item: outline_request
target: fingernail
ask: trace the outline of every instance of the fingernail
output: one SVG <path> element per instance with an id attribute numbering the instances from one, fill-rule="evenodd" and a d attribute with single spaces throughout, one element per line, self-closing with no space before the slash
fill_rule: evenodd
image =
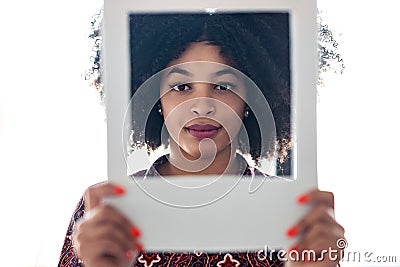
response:
<path id="1" fill-rule="evenodd" d="M 289 237 L 293 237 L 297 235 L 297 229 L 294 225 L 293 227 L 289 228 L 286 233 L 287 236 Z"/>
<path id="2" fill-rule="evenodd" d="M 298 247 L 299 246 L 295 245 L 291 247 L 291 249 L 290 247 L 288 251 L 290 252 L 293 251 L 298 251 Z"/>
<path id="3" fill-rule="evenodd" d="M 114 186 L 114 194 L 117 195 L 121 195 L 125 194 L 125 189 L 123 187 L 119 186 L 115 185 L 117 186 Z"/>
<path id="4" fill-rule="evenodd" d="M 125 257 L 128 259 L 132 259 L 133 257 L 133 252 L 130 250 L 129 250 L 125 253 Z"/>
<path id="5" fill-rule="evenodd" d="M 141 236 L 141 232 L 140 231 L 137 227 L 133 226 L 131 229 L 131 235 L 135 238 L 139 238 Z"/>
<path id="6" fill-rule="evenodd" d="M 136 250 L 140 252 L 141 252 L 145 249 L 143 249 L 143 245 L 140 243 L 135 243 L 134 247 L 135 249 Z"/>
<path id="7" fill-rule="evenodd" d="M 307 203 L 309 199 L 308 196 L 309 195 L 304 194 L 302 195 L 301 195 L 297 198 L 297 202 L 298 204 L 302 204 Z"/>

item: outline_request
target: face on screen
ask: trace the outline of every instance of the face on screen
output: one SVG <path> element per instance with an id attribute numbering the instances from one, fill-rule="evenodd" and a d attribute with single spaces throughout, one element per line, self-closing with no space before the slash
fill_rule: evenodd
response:
<path id="1" fill-rule="evenodd" d="M 265 162 L 269 162 L 264 169 L 275 168 L 275 174 L 284 169 L 286 175 L 291 173 L 290 150 L 291 137 L 290 124 L 290 75 L 288 13 L 248 14 L 209 14 L 134 14 L 130 16 L 131 79 L 132 97 L 137 102 L 132 105 L 133 144 L 139 147 L 147 146 L 150 150 L 157 151 L 167 148 L 163 153 L 169 155 L 170 161 L 184 161 L 182 165 L 173 167 L 183 173 L 206 174 L 208 169 L 218 173 L 237 168 L 236 153 L 243 155 L 262 169 Z M 144 119 L 138 118 L 140 113 Z"/>
<path id="2" fill-rule="evenodd" d="M 226 60 L 220 54 L 220 48 L 205 41 L 190 44 L 180 57 L 170 62 L 168 70 L 164 73 L 160 89 L 161 95 L 160 100 L 164 119 L 170 138 L 170 146 L 181 150 L 185 157 L 195 160 L 201 157 L 206 158 L 218 157 L 223 154 L 230 156 L 232 143 L 236 148 L 237 137 L 245 111 L 245 85 L 235 69 L 229 67 Z M 200 152 L 201 142 L 203 147 Z"/>

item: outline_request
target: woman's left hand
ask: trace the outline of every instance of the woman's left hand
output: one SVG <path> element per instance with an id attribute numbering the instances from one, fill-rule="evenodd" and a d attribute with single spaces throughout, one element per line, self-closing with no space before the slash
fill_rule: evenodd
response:
<path id="1" fill-rule="evenodd" d="M 341 242 L 346 242 L 344 238 L 344 228 L 334 219 L 334 195 L 330 192 L 321 191 L 316 189 L 303 195 L 298 198 L 298 203 L 302 205 L 312 205 L 311 211 L 307 214 L 291 228 L 286 232 L 289 237 L 299 236 L 299 242 L 288 251 L 287 258 L 286 267 L 302 267 L 306 266 L 319 267 L 332 267 L 337 266 L 341 258 L 342 253 Z"/>

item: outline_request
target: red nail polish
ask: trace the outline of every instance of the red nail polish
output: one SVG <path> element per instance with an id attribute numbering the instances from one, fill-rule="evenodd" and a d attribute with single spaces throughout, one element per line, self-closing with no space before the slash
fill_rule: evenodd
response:
<path id="1" fill-rule="evenodd" d="M 302 204 L 307 203 L 309 199 L 308 196 L 309 195 L 304 194 L 302 195 L 297 198 L 297 202 L 298 204 Z"/>
<path id="2" fill-rule="evenodd" d="M 293 237 L 297 235 L 297 228 L 293 226 L 294 227 L 289 228 L 286 233 L 287 236 L 289 237 Z"/>
<path id="3" fill-rule="evenodd" d="M 130 250 L 129 250 L 125 253 L 125 257 L 128 259 L 132 259 L 133 257 L 133 252 Z"/>
<path id="4" fill-rule="evenodd" d="M 288 250 L 289 252 L 294 251 L 298 251 L 298 246 L 295 245 L 293 246 Z"/>
<path id="5" fill-rule="evenodd" d="M 135 243 L 135 245 L 134 246 L 137 251 L 141 252 L 145 249 L 143 249 L 143 245 L 140 243 Z"/>
<path id="6" fill-rule="evenodd" d="M 141 236 L 141 232 L 140 231 L 137 227 L 133 226 L 131 229 L 131 231 L 130 231 L 132 236 L 135 238 L 139 238 Z"/>
<path id="7" fill-rule="evenodd" d="M 117 195 L 124 195 L 125 193 L 125 189 L 123 187 L 119 186 L 114 186 L 114 194 Z"/>

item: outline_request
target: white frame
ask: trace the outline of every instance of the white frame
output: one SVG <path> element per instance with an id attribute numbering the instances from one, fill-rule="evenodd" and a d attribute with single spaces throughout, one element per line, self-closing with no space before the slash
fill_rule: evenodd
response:
<path id="1" fill-rule="evenodd" d="M 182 251 L 199 250 L 208 251 L 262 249 L 265 245 L 271 248 L 287 248 L 296 241 L 285 236 L 285 230 L 298 220 L 308 209 L 297 205 L 295 200 L 297 196 L 317 186 L 316 111 L 317 41 L 316 0 L 271 0 L 267 1 L 251 0 L 219 0 L 187 1 L 183 0 L 161 1 L 105 0 L 103 29 L 104 45 L 103 54 L 105 75 L 104 80 L 106 99 L 108 142 L 108 177 L 110 181 L 126 186 L 128 194 L 121 198 L 107 200 L 114 204 L 142 229 L 143 234 L 142 241 L 147 250 L 165 250 Z M 210 205 L 192 209 L 181 209 L 165 205 L 151 198 L 135 183 L 126 179 L 126 164 L 122 139 L 124 115 L 129 102 L 130 81 L 129 74 L 129 35 L 128 14 L 134 12 L 159 13 L 182 12 L 206 12 L 214 9 L 219 13 L 226 11 L 253 11 L 264 12 L 284 11 L 290 13 L 291 50 L 291 86 L 293 110 L 292 115 L 292 133 L 296 139 L 294 153 L 294 167 L 292 171 L 297 178 L 291 182 L 284 179 L 269 181 L 252 194 L 248 194 L 249 181 L 241 181 L 226 197 Z M 231 217 L 225 208 L 234 206 L 247 205 L 243 211 L 244 219 Z M 230 224 L 221 228 L 207 224 L 204 216 L 216 219 L 230 218 Z M 148 181 L 143 181 L 150 187 L 161 194 L 166 190 L 165 184 Z M 185 177 L 183 184 L 190 184 L 196 181 L 197 177 Z M 244 226 L 247 231 L 243 234 L 232 235 Z M 180 232 L 191 231 L 189 240 Z M 248 218 L 253 218 L 252 223 L 248 224 Z M 265 212 L 259 213 L 264 206 Z M 118 88 L 118 90 L 109 90 L 109 88 Z M 167 228 L 160 229 L 160 224 Z M 169 216 L 167 221 L 164 216 Z M 213 239 L 218 235 L 218 240 Z"/>

